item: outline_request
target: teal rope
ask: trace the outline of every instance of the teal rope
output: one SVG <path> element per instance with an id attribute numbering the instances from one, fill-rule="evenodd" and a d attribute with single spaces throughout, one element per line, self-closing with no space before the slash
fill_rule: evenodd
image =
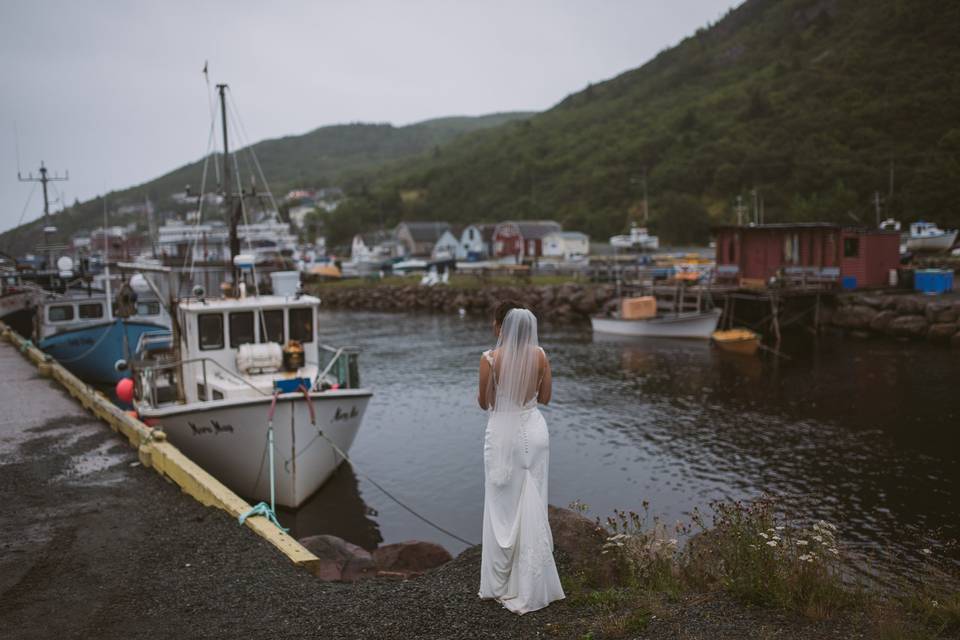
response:
<path id="1" fill-rule="evenodd" d="M 246 519 L 251 516 L 260 515 L 266 517 L 280 529 L 285 532 L 289 531 L 289 529 L 283 527 L 279 522 L 273 510 L 264 502 L 260 502 L 245 513 L 238 517 L 238 521 L 240 525 L 243 525 Z"/>
<path id="2" fill-rule="evenodd" d="M 20 347 L 20 351 L 21 353 L 25 353 L 28 349 L 34 346 L 33 342 L 29 339 L 25 339 L 21 344 Z"/>

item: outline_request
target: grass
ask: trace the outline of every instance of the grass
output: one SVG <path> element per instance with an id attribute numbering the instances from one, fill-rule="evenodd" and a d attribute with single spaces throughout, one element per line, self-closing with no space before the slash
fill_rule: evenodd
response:
<path id="1" fill-rule="evenodd" d="M 714 502 L 710 519 L 695 511 L 691 523 L 669 527 L 649 514 L 649 505 L 644 501 L 642 512 L 617 511 L 605 521 L 609 533 L 601 553 L 621 564 L 621 583 L 604 589 L 593 588 L 582 572 L 563 578 L 563 586 L 571 605 L 583 608 L 591 622 L 590 631 L 598 638 L 623 638 L 642 631 L 657 617 L 663 618 L 672 603 L 682 603 L 701 594 L 724 594 L 743 606 L 792 614 L 799 624 L 805 621 L 857 621 L 871 630 L 867 636 L 892 640 L 924 640 L 960 634 L 960 577 L 947 561 L 937 563 L 931 550 L 923 550 L 930 561 L 922 570 L 920 579 L 910 582 L 905 579 L 893 590 L 882 593 L 851 580 L 845 564 L 840 527 L 822 520 L 804 524 L 778 517 L 775 500 L 765 497 L 749 502 Z"/>

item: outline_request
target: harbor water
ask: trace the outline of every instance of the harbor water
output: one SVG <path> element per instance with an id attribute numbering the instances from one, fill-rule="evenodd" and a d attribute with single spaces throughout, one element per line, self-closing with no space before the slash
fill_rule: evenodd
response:
<path id="1" fill-rule="evenodd" d="M 942 551 L 944 541 L 960 535 L 960 431 L 960 397 L 955 388 L 960 354 L 923 344 L 822 339 L 813 349 L 809 343 L 778 362 L 717 353 L 705 341 L 599 340 L 587 326 L 543 326 L 540 340 L 551 358 L 554 374 L 554 402 L 543 410 L 551 433 L 550 503 L 565 506 L 577 499 L 589 505 L 591 515 L 606 517 L 616 508 L 640 510 L 643 500 L 666 521 L 688 520 L 692 510 L 717 499 L 748 499 L 767 492 L 781 496 L 785 510 L 807 524 L 821 518 L 837 525 L 850 550 L 883 561 L 911 564 L 925 547 Z M 439 315 L 323 312 L 319 330 L 333 343 L 358 345 L 362 350 L 363 383 L 376 392 L 351 453 L 360 474 L 346 466 L 299 511 L 280 513 L 296 537 L 329 532 L 366 547 L 412 539 L 436 541 L 455 553 L 466 545 L 435 530 L 393 502 L 363 476 L 364 472 L 416 510 L 471 542 L 480 542 L 483 470 L 481 456 L 485 416 L 476 403 L 477 369 L 481 352 L 494 343 L 488 318 Z"/>

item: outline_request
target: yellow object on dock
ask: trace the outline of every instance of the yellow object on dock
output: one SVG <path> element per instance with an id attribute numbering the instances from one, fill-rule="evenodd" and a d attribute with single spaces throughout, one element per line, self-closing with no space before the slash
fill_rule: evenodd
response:
<path id="1" fill-rule="evenodd" d="M 754 355 L 760 347 L 760 339 L 758 334 L 748 329 L 741 328 L 727 330 L 715 331 L 711 337 L 717 347 L 724 351 L 744 355 Z"/>

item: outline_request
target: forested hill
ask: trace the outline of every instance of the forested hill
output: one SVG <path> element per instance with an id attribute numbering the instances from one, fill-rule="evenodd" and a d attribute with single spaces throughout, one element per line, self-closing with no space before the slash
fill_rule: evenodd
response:
<path id="1" fill-rule="evenodd" d="M 385 175 L 371 195 L 355 197 L 333 222 L 334 240 L 381 219 L 443 219 L 460 222 L 514 218 L 553 218 L 600 239 L 627 227 L 628 213 L 638 211 L 644 167 L 647 173 L 651 212 L 660 233 L 675 241 L 704 240 L 708 223 L 733 220 L 737 195 L 748 205 L 755 187 L 767 221 L 810 220 L 874 223 L 874 192 L 882 197 L 883 215 L 960 225 L 960 3 L 922 0 L 749 0 L 713 25 L 700 30 L 641 67 L 577 92 L 543 114 L 455 140 L 433 155 Z"/>
<path id="2" fill-rule="evenodd" d="M 530 116 L 527 112 L 511 112 L 472 117 L 449 117 L 429 120 L 401 127 L 384 124 L 359 123 L 321 127 L 306 134 L 267 140 L 252 145 L 272 189 L 278 197 L 293 187 L 335 186 L 350 185 L 351 176 L 364 176 L 391 162 L 427 153 L 463 134 L 493 127 Z M 184 189 L 189 183 L 196 191 L 201 184 L 202 164 L 201 160 L 179 168 L 149 182 L 108 194 L 109 208 L 114 209 L 123 204 L 142 203 L 148 195 L 160 211 L 169 207 L 169 196 Z M 98 198 L 75 206 L 56 216 L 54 222 L 64 240 L 79 229 L 92 229 L 102 223 L 102 200 Z M 38 219 L 0 235 L 0 249 L 9 248 L 11 238 L 16 238 L 17 245 L 32 246 L 38 242 L 43 221 Z M 246 173 L 249 154 L 240 152 L 239 157 Z M 110 221 L 116 225 L 130 221 L 115 215 Z M 214 179 L 208 176 L 208 189 L 212 190 Z"/>

